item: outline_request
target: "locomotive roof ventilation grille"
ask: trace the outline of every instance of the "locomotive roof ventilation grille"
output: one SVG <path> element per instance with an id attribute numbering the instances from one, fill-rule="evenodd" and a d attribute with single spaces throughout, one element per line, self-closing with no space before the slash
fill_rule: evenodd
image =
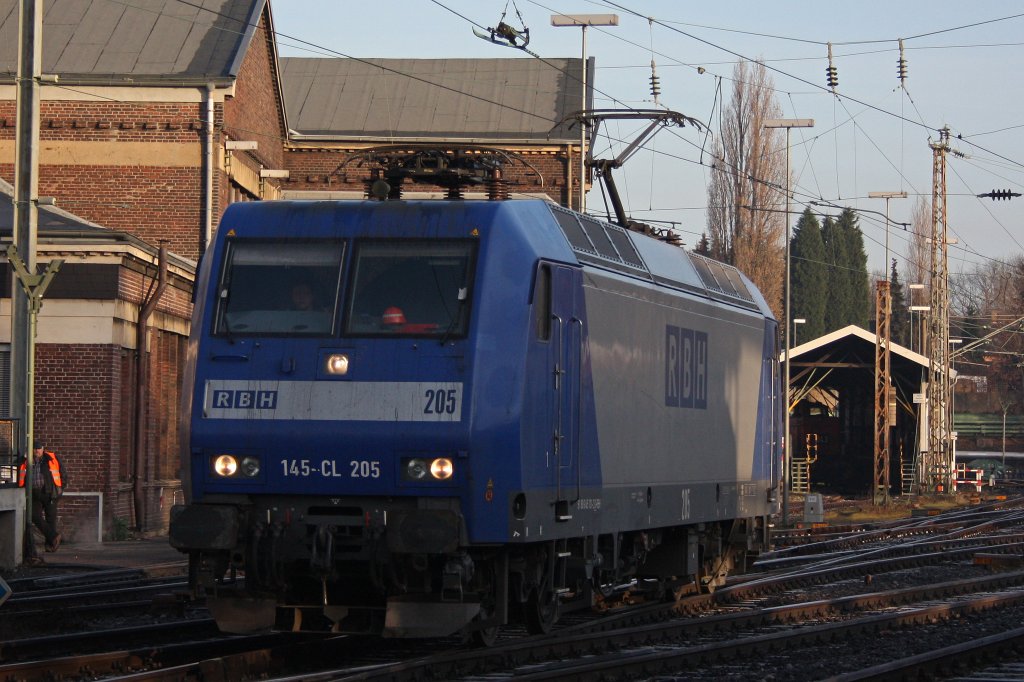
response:
<path id="1" fill-rule="evenodd" d="M 574 251 L 581 261 L 621 270 L 650 279 L 651 275 L 624 228 L 613 225 L 554 206 L 549 206 Z"/>
<path id="2" fill-rule="evenodd" d="M 738 270 L 733 266 L 690 252 L 689 256 L 707 289 L 750 303 L 754 303 L 753 297 L 741 277 Z"/>

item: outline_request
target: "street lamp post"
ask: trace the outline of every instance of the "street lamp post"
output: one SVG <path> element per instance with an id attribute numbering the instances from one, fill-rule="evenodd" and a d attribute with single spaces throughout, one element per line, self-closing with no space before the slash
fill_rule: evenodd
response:
<path id="1" fill-rule="evenodd" d="M 796 326 L 802 324 L 806 323 L 806 318 L 794 318 L 792 322 L 793 322 L 792 342 L 794 348 L 798 345 L 797 342 Z"/>
<path id="2" fill-rule="evenodd" d="M 581 113 L 587 111 L 587 26 L 617 26 L 620 18 L 615 14 L 555 14 L 551 16 L 551 26 L 560 27 L 567 26 L 574 27 L 579 26 L 582 30 L 582 44 Z M 585 191 L 586 163 L 585 152 L 587 126 L 580 122 L 580 158 L 579 191 L 578 209 L 580 213 L 584 213 L 586 208 Z"/>
<path id="3" fill-rule="evenodd" d="M 951 347 L 949 356 L 950 360 L 949 373 L 947 377 L 949 384 L 949 398 L 947 427 L 949 440 L 949 444 L 954 470 L 952 478 L 951 492 L 955 492 L 956 488 L 956 478 L 955 474 L 956 458 L 956 446 L 957 434 L 953 427 L 955 415 L 955 354 L 952 347 L 963 343 L 963 338 L 951 338 L 947 340 Z"/>
<path id="4" fill-rule="evenodd" d="M 927 312 L 933 308 L 929 305 L 912 305 L 909 307 L 910 313 L 910 350 L 913 350 L 913 312 Z M 922 318 L 918 320 L 918 336 L 922 336 L 922 329 L 925 323 Z M 918 338 L 918 348 L 920 348 L 914 352 L 921 352 L 925 347 L 924 340 Z"/>
<path id="5" fill-rule="evenodd" d="M 918 348 L 923 348 L 923 345 L 914 341 L 920 341 L 915 337 L 914 328 L 913 313 L 916 311 L 922 311 L 922 309 L 929 309 L 931 306 L 921 306 L 915 305 L 914 298 L 914 291 L 924 289 L 924 283 L 909 283 L 908 287 L 910 290 L 910 305 L 908 309 L 911 317 L 911 327 L 910 331 L 911 335 L 911 350 L 916 352 Z"/>
<path id="6" fill-rule="evenodd" d="M 889 263 L 889 200 L 893 198 L 907 198 L 907 191 L 879 191 L 868 193 L 869 198 L 884 198 L 886 202 L 885 220 L 886 224 L 885 257 L 883 272 L 886 273 L 883 278 L 888 279 Z"/>
<path id="7" fill-rule="evenodd" d="M 784 316 L 786 322 L 784 329 L 784 397 L 785 401 L 784 412 L 783 444 L 784 448 L 782 485 L 783 489 L 782 520 L 783 526 L 788 526 L 788 501 L 791 470 L 790 417 L 790 301 L 791 297 L 790 274 L 790 223 L 791 181 L 790 136 L 793 127 L 811 128 L 814 124 L 814 119 L 767 119 L 763 124 L 765 128 L 786 128 L 786 174 L 785 253 Z"/>

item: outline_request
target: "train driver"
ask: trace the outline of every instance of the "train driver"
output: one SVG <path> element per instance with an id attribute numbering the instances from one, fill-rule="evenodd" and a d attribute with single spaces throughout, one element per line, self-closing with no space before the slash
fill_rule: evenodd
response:
<path id="1" fill-rule="evenodd" d="M 303 311 L 309 311 L 314 309 L 314 295 L 312 289 L 308 283 L 299 281 L 293 284 L 291 291 L 291 302 L 294 310 Z"/>
<path id="2" fill-rule="evenodd" d="M 401 308 L 394 306 L 390 306 L 383 311 L 381 322 L 384 328 L 393 331 L 399 331 L 401 327 L 406 324 L 406 319 Z"/>

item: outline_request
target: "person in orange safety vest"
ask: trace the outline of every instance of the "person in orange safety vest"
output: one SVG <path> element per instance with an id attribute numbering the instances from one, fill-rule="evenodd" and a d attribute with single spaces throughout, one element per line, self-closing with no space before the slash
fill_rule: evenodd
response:
<path id="1" fill-rule="evenodd" d="M 67 477 L 62 470 L 60 463 L 55 453 L 46 450 L 41 442 L 34 443 L 32 482 L 33 489 L 32 502 L 32 523 L 44 534 L 46 551 L 55 552 L 61 544 L 62 536 L 57 530 L 58 503 L 67 482 Z M 26 459 L 21 461 L 18 473 L 18 486 L 24 487 L 28 476 Z"/>

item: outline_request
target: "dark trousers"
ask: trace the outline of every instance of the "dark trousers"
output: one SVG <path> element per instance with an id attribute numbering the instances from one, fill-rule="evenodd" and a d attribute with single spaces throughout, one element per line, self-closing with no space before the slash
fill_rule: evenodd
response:
<path id="1" fill-rule="evenodd" d="M 47 546 L 52 545 L 57 534 L 57 513 L 58 500 L 49 498 L 46 494 L 41 491 L 33 490 L 32 501 L 32 520 L 34 525 L 43 533 Z"/>

